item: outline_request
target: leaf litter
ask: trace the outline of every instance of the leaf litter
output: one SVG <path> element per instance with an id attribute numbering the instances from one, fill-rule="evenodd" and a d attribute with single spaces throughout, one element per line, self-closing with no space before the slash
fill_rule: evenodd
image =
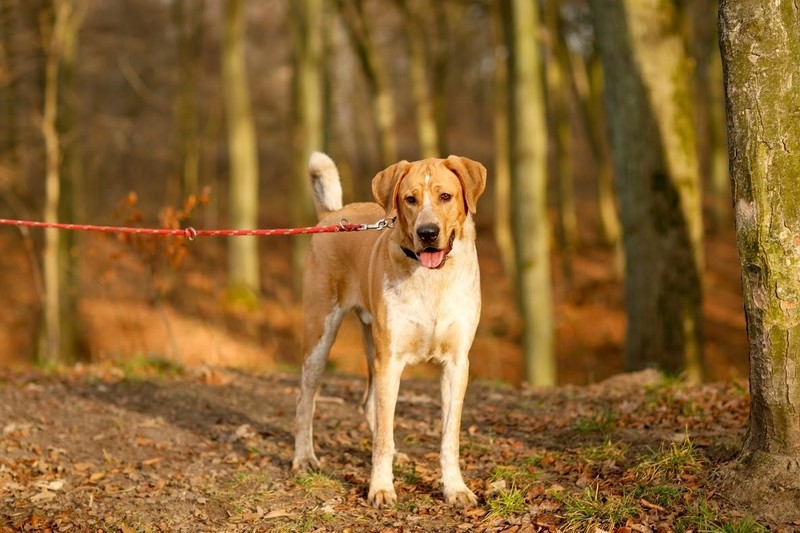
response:
<path id="1" fill-rule="evenodd" d="M 370 434 L 358 406 L 364 379 L 337 375 L 326 377 L 315 419 L 316 448 L 323 465 L 319 471 L 300 475 L 291 472 L 293 415 L 300 376 L 294 374 L 257 375 L 215 368 L 213 381 L 204 373 L 137 378 L 125 377 L 103 365 L 90 365 L 59 372 L 4 373 L 0 378 L 0 531 L 407 531 L 634 531 L 649 532 L 716 530 L 759 522 L 714 494 L 714 466 L 733 457 L 745 430 L 749 398 L 742 382 L 688 386 L 648 372 L 618 377 L 587 387 L 568 386 L 550 390 L 516 389 L 495 383 L 470 383 L 462 422 L 461 455 L 464 478 L 480 500 L 478 506 L 463 510 L 443 504 L 439 475 L 440 403 L 437 384 L 427 381 L 404 380 L 397 408 L 396 441 L 405 459 L 394 466 L 398 504 L 389 510 L 374 510 L 365 502 L 370 466 Z M 763 524 L 778 530 L 791 524 Z"/>

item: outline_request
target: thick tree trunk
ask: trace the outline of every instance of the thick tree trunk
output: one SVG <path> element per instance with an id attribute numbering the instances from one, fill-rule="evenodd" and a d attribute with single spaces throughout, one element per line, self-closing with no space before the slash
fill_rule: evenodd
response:
<path id="1" fill-rule="evenodd" d="M 698 167 L 690 99 L 691 71 L 681 37 L 677 31 L 674 8 L 658 0 L 592 0 L 597 37 L 606 79 L 605 92 L 621 211 L 625 252 L 625 284 L 628 325 L 626 349 L 626 366 L 630 371 L 654 365 L 673 373 L 686 371 L 690 379 L 702 378 L 702 224 Z"/>
<path id="2" fill-rule="evenodd" d="M 790 0 L 771 2 L 748 0 L 722 0 L 720 8 L 720 42 L 724 67 L 729 145 L 738 249 L 741 266 L 750 353 L 750 388 L 752 398 L 749 427 L 738 466 L 738 479 L 728 487 L 732 496 L 750 503 L 758 514 L 777 516 L 786 523 L 800 518 L 800 328 L 800 186 L 800 123 L 796 112 L 800 107 L 800 39 L 800 6 Z"/>
<path id="3" fill-rule="evenodd" d="M 254 121 L 251 109 L 247 81 L 245 59 L 245 35 L 244 0 L 226 0 L 222 57 L 223 82 L 224 86 L 230 172 L 229 201 L 231 225 L 235 228 L 255 228 L 258 222 L 258 201 L 259 197 L 258 160 Z M 228 270 L 230 295 L 252 306 L 261 289 L 257 241 L 256 237 L 238 237 L 228 240 Z"/>
<path id="4" fill-rule="evenodd" d="M 547 179 L 546 156 L 547 130 L 543 96 L 541 56 L 538 44 L 539 19 L 536 4 L 528 0 L 511 0 L 512 21 L 511 36 L 511 115 L 513 207 L 517 258 L 518 292 L 524 325 L 523 340 L 527 382 L 535 386 L 553 386 L 556 381 L 556 369 L 553 345 L 552 288 L 551 286 L 549 229 L 546 201 L 547 196 L 546 185 Z"/>

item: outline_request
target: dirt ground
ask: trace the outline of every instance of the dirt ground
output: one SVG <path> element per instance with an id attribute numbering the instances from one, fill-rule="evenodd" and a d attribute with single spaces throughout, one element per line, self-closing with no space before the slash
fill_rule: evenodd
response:
<path id="1" fill-rule="evenodd" d="M 296 475 L 291 472 L 292 421 L 299 376 L 285 373 L 260 374 L 208 368 L 183 372 L 172 366 L 155 364 L 134 366 L 94 365 L 48 374 L 41 371 L 3 372 L 0 384 L 0 531 L 461 531 L 557 531 L 561 530 L 672 531 L 723 531 L 723 525 L 770 527 L 774 530 L 794 531 L 800 524 L 786 524 L 776 517 L 757 520 L 715 493 L 713 475 L 719 463 L 732 457 L 743 433 L 748 407 L 745 383 L 733 382 L 690 388 L 647 371 L 584 387 L 567 386 L 551 391 L 520 389 L 474 380 L 468 391 L 463 420 L 461 455 L 465 478 L 479 499 L 478 507 L 454 510 L 443 503 L 438 481 L 439 403 L 436 383 L 417 379 L 403 381 L 396 420 L 398 449 L 408 455 L 408 461 L 395 467 L 399 504 L 390 510 L 371 509 L 365 500 L 370 464 L 370 435 L 357 406 L 364 382 L 358 377 L 329 376 L 325 381 L 315 423 L 316 446 L 324 464 L 320 473 Z M 674 450 L 691 441 L 690 454 L 673 461 L 679 468 L 661 470 L 663 450 Z M 625 510 L 614 515 L 606 507 L 627 501 Z M 646 491 L 671 486 L 672 497 Z M 596 505 L 588 516 L 580 505 L 587 499 Z"/>

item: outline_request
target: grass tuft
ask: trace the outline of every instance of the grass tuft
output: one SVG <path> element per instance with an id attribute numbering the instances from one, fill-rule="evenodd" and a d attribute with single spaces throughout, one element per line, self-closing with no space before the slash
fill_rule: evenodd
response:
<path id="1" fill-rule="evenodd" d="M 677 442 L 673 442 L 666 446 L 662 444 L 659 450 L 639 462 L 634 469 L 635 476 L 642 483 L 648 484 L 664 482 L 680 481 L 683 476 L 696 474 L 701 471 L 707 461 L 692 443 L 688 436 Z"/>
<path id="2" fill-rule="evenodd" d="M 594 488 L 587 487 L 583 493 L 570 495 L 558 495 L 562 502 L 566 531 L 594 531 L 599 528 L 611 530 L 624 523 L 629 519 L 639 514 L 641 510 L 632 497 L 627 495 L 618 496 L 611 494 L 600 493 L 599 486 Z"/>
<path id="3" fill-rule="evenodd" d="M 487 498 L 487 503 L 490 513 L 486 516 L 490 518 L 499 517 L 507 517 L 525 514 L 529 510 L 525 500 L 526 490 L 519 488 L 516 483 L 512 483 L 510 488 L 496 492 Z"/>

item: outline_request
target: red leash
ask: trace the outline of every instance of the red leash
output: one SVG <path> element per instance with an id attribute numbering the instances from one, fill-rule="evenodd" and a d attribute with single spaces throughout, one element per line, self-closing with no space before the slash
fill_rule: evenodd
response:
<path id="1" fill-rule="evenodd" d="M 90 231 L 108 233 L 120 233 L 140 235 L 175 236 L 182 236 L 192 241 L 197 237 L 265 236 L 290 235 L 363 231 L 372 229 L 379 230 L 392 227 L 395 218 L 382 219 L 372 224 L 351 224 L 344 220 L 337 225 L 319 226 L 279 229 L 199 230 L 189 227 L 182 229 L 160 229 L 129 227 L 88 225 L 80 224 L 52 223 L 7 219 L 0 218 L 0 225 L 7 225 L 77 231 Z"/>

